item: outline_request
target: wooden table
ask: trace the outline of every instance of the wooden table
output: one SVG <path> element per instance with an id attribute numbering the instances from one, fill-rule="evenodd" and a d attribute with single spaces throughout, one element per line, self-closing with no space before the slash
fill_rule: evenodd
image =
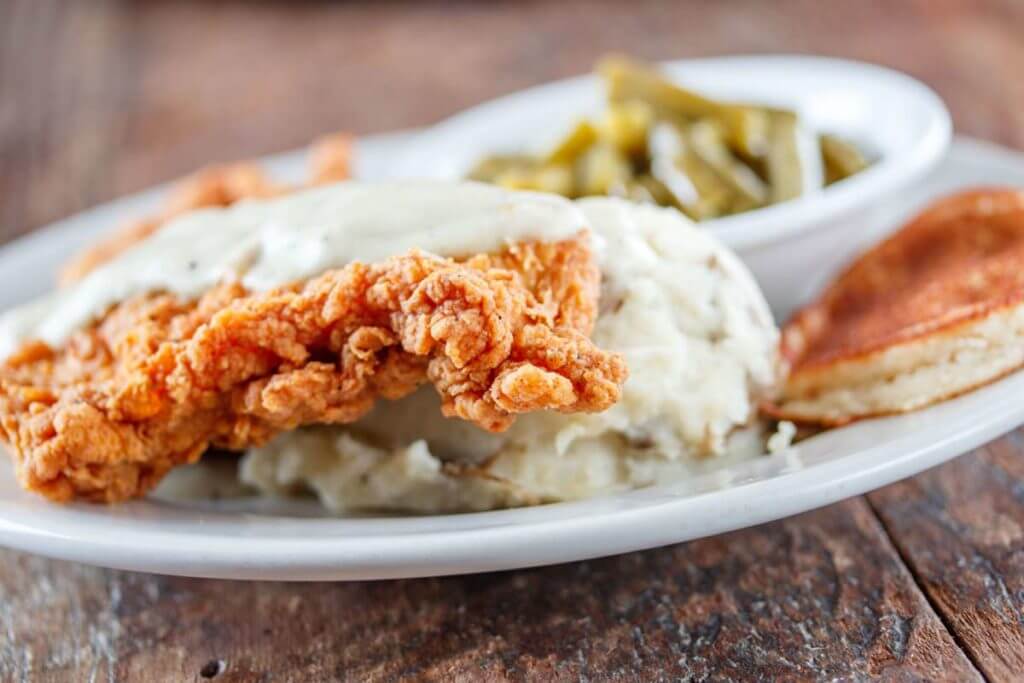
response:
<path id="1" fill-rule="evenodd" d="M 1021 680 L 1024 665 L 1024 432 L 1017 432 L 942 467 L 871 494 L 773 524 L 664 549 L 542 569 L 455 578 L 371 583 L 299 585 L 182 579 L 109 571 L 0 550 L 0 680 L 390 680 L 567 679 L 572 680 L 767 679 Z M 613 49 L 656 58 L 747 52 L 812 52 L 890 64 L 928 82 L 948 100 L 959 131 L 1024 149 L 1024 3 L 956 0 L 811 2 L 632 2 L 356 3 L 133 2 L 9 0 L 0 4 L 0 239 L 9 239 L 87 206 L 175 177 L 207 161 L 248 157 L 298 146 L 325 130 L 346 129 L 362 133 L 422 125 L 483 99 L 538 82 L 586 71 L 599 54 Z"/>

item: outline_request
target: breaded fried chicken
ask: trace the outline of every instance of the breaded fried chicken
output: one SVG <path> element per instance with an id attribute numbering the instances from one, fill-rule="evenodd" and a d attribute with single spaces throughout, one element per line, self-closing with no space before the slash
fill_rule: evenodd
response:
<path id="1" fill-rule="evenodd" d="M 476 256 L 460 262 L 415 251 L 374 264 L 354 263 L 299 284 L 264 293 L 248 293 L 238 284 L 221 284 L 196 303 L 160 293 L 125 301 L 58 350 L 37 342 L 26 345 L 0 368 L 0 428 L 13 449 L 21 485 L 55 500 L 84 499 L 111 502 L 144 495 L 174 466 L 196 461 L 209 446 L 237 450 L 263 443 L 278 432 L 312 423 L 349 423 L 366 413 L 378 397 L 396 399 L 429 381 L 438 389 L 445 415 L 466 419 L 494 432 L 508 428 L 517 413 L 548 409 L 567 412 L 604 410 L 617 400 L 627 372 L 621 357 L 596 348 L 587 336 L 596 316 L 599 275 L 584 234 L 561 243 L 521 243 L 500 254 Z"/>

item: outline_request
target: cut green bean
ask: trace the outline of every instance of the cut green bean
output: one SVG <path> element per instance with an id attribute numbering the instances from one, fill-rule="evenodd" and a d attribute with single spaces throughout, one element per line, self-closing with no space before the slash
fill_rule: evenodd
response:
<path id="1" fill-rule="evenodd" d="M 467 175 L 467 179 L 485 182 L 492 182 L 501 175 L 513 170 L 524 171 L 530 169 L 537 168 L 540 164 L 537 158 L 526 155 L 493 155 L 480 160 Z"/>
<path id="2" fill-rule="evenodd" d="M 830 184 L 855 174 L 866 168 L 869 164 L 862 153 L 853 145 L 833 135 L 823 134 L 819 139 L 826 176 L 826 183 Z"/>
<path id="3" fill-rule="evenodd" d="M 515 190 L 529 190 L 571 196 L 575 195 L 573 172 L 569 165 L 561 164 L 550 164 L 536 168 L 529 169 L 523 168 L 511 168 L 495 178 L 493 182 L 502 187 Z"/>
<path id="4" fill-rule="evenodd" d="M 546 162 L 554 164 L 571 164 L 599 138 L 596 128 L 588 121 L 584 120 L 579 122 L 547 155 Z"/>
<path id="5" fill-rule="evenodd" d="M 771 141 L 767 158 L 767 169 L 771 192 L 770 199 L 773 204 L 800 196 L 803 190 L 803 180 L 797 136 L 797 118 L 793 113 L 779 112 L 773 115 Z"/>
<path id="6" fill-rule="evenodd" d="M 685 206 L 686 211 L 698 220 L 705 220 L 721 216 L 730 212 L 730 207 L 737 199 L 732 189 L 727 183 L 723 182 L 717 171 L 699 155 L 692 150 L 686 150 L 679 165 L 689 178 L 697 190 L 698 194 L 698 201 Z"/>
<path id="7" fill-rule="evenodd" d="M 674 197 L 665 185 L 649 174 L 644 174 L 636 177 L 627 187 L 630 191 L 628 196 L 634 200 L 650 202 L 663 206 L 679 206 Z"/>
<path id="8" fill-rule="evenodd" d="M 633 176 L 632 167 L 628 159 L 612 146 L 604 143 L 593 145 L 576 160 L 574 176 L 577 194 L 582 196 L 605 195 L 616 189 L 621 195 L 621 190 Z"/>
<path id="9" fill-rule="evenodd" d="M 766 153 L 768 144 L 769 117 L 766 112 L 755 107 L 717 102 L 681 87 L 670 81 L 650 67 L 622 57 L 609 57 L 600 62 L 597 69 L 607 84 L 609 101 L 613 103 L 633 101 L 646 102 L 661 118 L 674 119 L 693 119 L 710 118 L 721 122 L 726 128 L 731 143 L 746 155 L 754 157 L 762 156 Z"/>
<path id="10" fill-rule="evenodd" d="M 647 139 L 654 120 L 654 113 L 650 106 L 643 102 L 633 100 L 620 103 L 611 103 L 608 110 L 601 119 L 598 129 L 601 139 L 617 148 L 622 153 L 632 158 L 641 159 L 647 154 Z"/>
<path id="11" fill-rule="evenodd" d="M 693 124 L 687 131 L 686 138 L 694 152 L 716 172 L 738 197 L 737 205 L 752 208 L 766 204 L 768 197 L 768 188 L 750 167 L 742 163 L 727 147 L 720 127 L 713 120 L 705 119 Z"/>

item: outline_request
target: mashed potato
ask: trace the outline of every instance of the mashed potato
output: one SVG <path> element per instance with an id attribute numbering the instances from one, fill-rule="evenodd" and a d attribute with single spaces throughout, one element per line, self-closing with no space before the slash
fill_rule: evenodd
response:
<path id="1" fill-rule="evenodd" d="M 599 345 L 623 353 L 631 372 L 620 402 L 604 413 L 568 415 L 541 412 L 520 417 L 508 432 L 493 435 L 461 421 L 441 416 L 437 399 L 429 388 L 396 402 L 383 402 L 360 422 L 342 427 L 319 427 L 288 433 L 243 457 L 241 479 L 264 492 L 279 494 L 311 489 L 331 510 L 401 510 L 423 512 L 478 510 L 580 498 L 685 476 L 732 451 L 735 458 L 755 453 L 761 441 L 739 453 L 730 436 L 754 421 L 758 400 L 778 382 L 777 329 L 761 294 L 748 272 L 731 252 L 676 211 L 601 197 L 578 201 L 591 226 L 603 274 L 600 315 L 592 336 Z"/>

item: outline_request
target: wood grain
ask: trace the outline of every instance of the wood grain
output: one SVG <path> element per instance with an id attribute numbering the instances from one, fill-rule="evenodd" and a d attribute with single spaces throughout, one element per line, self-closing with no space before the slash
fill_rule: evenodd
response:
<path id="1" fill-rule="evenodd" d="M 4 27 L 0 47 L 0 239 L 8 239 L 39 225 L 111 197 L 116 193 L 111 173 L 121 149 L 121 129 L 129 93 L 125 76 L 131 55 L 121 13 L 107 2 L 84 3 L 18 2 L 0 4 L 0 27 Z"/>
<path id="2" fill-rule="evenodd" d="M 858 499 L 778 523 L 671 548 L 549 568 L 443 579 L 341 584 L 278 584 L 179 579 L 100 570 L 17 555 L 0 567 L 2 616 L 7 642 L 20 646 L 0 657 L 0 678 L 14 680 L 22 674 L 69 680 L 188 680 L 216 670 L 220 681 L 279 680 L 801 680 L 813 679 L 982 680 L 917 589 L 867 505 Z M 34 586 L 32 591 L 10 590 L 13 586 Z"/>
<path id="3" fill-rule="evenodd" d="M 0 680 L 283 680 L 424 678 L 438 680 L 824 679 L 955 680 L 1015 680 L 1023 669 L 1024 438 L 1018 433 L 960 460 L 870 496 L 884 528 L 862 498 L 756 529 L 665 549 L 544 569 L 458 578 L 366 584 L 250 584 L 170 578 L 102 570 L 0 550 Z M 531 84 L 587 71 L 599 54 L 619 50 L 657 59 L 732 53 L 805 52 L 868 60 L 901 69 L 933 86 L 948 102 L 959 131 L 1024 149 L 1023 3 L 1012 0 L 801 1 L 767 2 L 552 1 L 319 3 L 9 0 L 0 3 L 0 242 L 111 197 L 172 178 L 210 161 L 244 158 L 302 145 L 320 133 L 341 128 L 364 133 L 426 124 L 481 100 Z"/>
<path id="4" fill-rule="evenodd" d="M 918 580 L 982 671 L 992 680 L 1019 680 L 1024 670 L 1024 460 L 1024 433 L 1018 431 L 979 450 L 976 454 L 871 494 L 869 498 Z"/>

